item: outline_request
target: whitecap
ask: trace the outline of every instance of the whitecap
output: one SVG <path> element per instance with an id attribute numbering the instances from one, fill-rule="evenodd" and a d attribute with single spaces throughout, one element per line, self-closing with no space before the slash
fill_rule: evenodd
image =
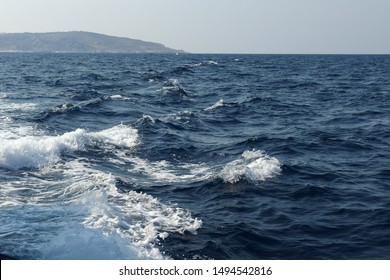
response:
<path id="1" fill-rule="evenodd" d="M 216 61 L 210 60 L 206 62 L 210 65 L 218 65 L 218 62 Z"/>
<path id="2" fill-rule="evenodd" d="M 169 79 L 168 81 L 164 82 L 161 90 L 158 90 L 164 92 L 162 93 L 167 93 L 179 91 L 181 88 L 181 87 L 177 79 Z"/>
<path id="3" fill-rule="evenodd" d="M 118 94 L 117 95 L 113 95 L 112 94 L 111 99 L 121 99 L 124 97 Z"/>
<path id="4" fill-rule="evenodd" d="M 132 100 L 131 98 L 123 96 L 119 94 L 115 94 L 117 95 L 113 95 L 109 97 L 113 100 Z"/>
<path id="5" fill-rule="evenodd" d="M 139 144 L 138 130 L 126 125 L 121 124 L 105 130 L 98 132 L 94 132 L 88 133 L 92 140 L 100 141 L 108 144 L 112 144 L 116 146 L 128 148 L 132 148 Z"/>
<path id="6" fill-rule="evenodd" d="M 189 65 L 189 67 L 194 68 L 202 66 L 204 64 L 201 62 L 199 63 L 194 63 Z"/>
<path id="7" fill-rule="evenodd" d="M 246 151 L 237 159 L 227 164 L 219 174 L 219 177 L 223 179 L 226 183 L 235 183 L 243 179 L 252 182 L 257 182 L 264 181 L 270 178 L 277 176 L 281 171 L 281 164 L 277 158 L 268 156 L 264 151 L 252 150 L 254 151 Z"/>
<path id="8" fill-rule="evenodd" d="M 11 169 L 30 168 L 38 168 L 46 165 L 55 163 L 61 161 L 61 154 L 84 150 L 89 145 L 97 143 L 109 144 L 126 148 L 131 148 L 137 145 L 139 140 L 137 130 L 125 125 L 120 125 L 98 132 L 88 132 L 84 129 L 80 129 L 57 136 L 27 136 L 15 139 L 0 139 L 0 167 Z"/>
<path id="9" fill-rule="evenodd" d="M 54 163 L 59 161 L 61 152 L 66 151 L 73 151 L 82 149 L 85 144 L 85 130 L 80 129 L 60 136 L 45 136 L 41 137 L 35 136 L 28 136 L 17 139 L 8 139 L 0 140 L 1 145 L 0 148 L 0 166 L 3 167 L 13 169 L 17 169 L 25 167 L 38 167 L 47 164 Z"/>
<path id="10" fill-rule="evenodd" d="M 220 100 L 211 106 L 207 108 L 204 109 L 204 111 L 207 111 L 216 109 L 216 108 L 225 106 L 224 100 L 222 99 L 220 99 Z"/>

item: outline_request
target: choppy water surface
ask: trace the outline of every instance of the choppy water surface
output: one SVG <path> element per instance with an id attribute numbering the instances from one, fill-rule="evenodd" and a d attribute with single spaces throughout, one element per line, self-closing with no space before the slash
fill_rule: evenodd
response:
<path id="1" fill-rule="evenodd" d="M 187 55 L 0 54 L 0 252 L 22 259 L 334 259 L 390 259 L 390 56 L 331 56 Z"/>

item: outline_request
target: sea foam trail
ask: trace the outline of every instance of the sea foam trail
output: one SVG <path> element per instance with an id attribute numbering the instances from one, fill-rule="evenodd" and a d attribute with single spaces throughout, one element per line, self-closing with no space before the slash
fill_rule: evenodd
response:
<path id="1" fill-rule="evenodd" d="M 77 160 L 72 161 L 60 162 L 49 166 L 43 170 L 36 170 L 31 172 L 34 176 L 22 178 L 0 189 L 2 196 L 17 196 L 23 187 L 23 193 L 28 192 L 34 195 L 26 197 L 23 194 L 20 198 L 24 203 L 18 203 L 17 198 L 12 208 L 6 205 L 2 205 L 0 221 L 3 225 L 3 233 L 12 235 L 15 231 L 24 238 L 8 240 L 11 249 L 3 248 L 3 252 L 28 259 L 141 259 L 164 259 L 169 258 L 159 247 L 170 234 L 196 234 L 198 229 L 202 226 L 202 221 L 193 217 L 190 211 L 173 204 L 165 203 L 150 195 L 134 191 L 119 191 L 116 185 L 118 178 L 110 174 L 95 169 L 87 163 Z M 43 175 L 51 177 L 59 172 L 61 172 L 61 178 L 54 182 L 43 179 Z M 16 216 L 20 217 L 17 224 L 8 222 Z M 16 252 L 11 248 L 23 247 L 23 252 Z M 31 233 L 39 233 L 39 238 L 33 237 Z"/>
<path id="2" fill-rule="evenodd" d="M 239 159 L 233 161 L 227 164 L 219 174 L 219 177 L 223 179 L 226 183 L 235 183 L 243 179 L 251 182 L 255 182 L 264 181 L 277 175 L 281 173 L 281 165 L 279 161 L 275 157 L 271 157 L 262 151 L 255 150 L 251 151 L 246 151 L 241 155 Z"/>
<path id="3" fill-rule="evenodd" d="M 51 240 L 50 245 L 44 256 L 49 259 L 63 258 L 72 259 L 86 259 L 85 255 L 100 259 L 121 259 L 125 258 L 142 259 L 162 259 L 166 258 L 156 246 L 171 233 L 183 234 L 188 233 L 195 234 L 202 225 L 202 221 L 193 217 L 189 211 L 176 206 L 166 205 L 150 195 L 134 191 L 124 192 L 119 192 L 116 183 L 117 179 L 112 175 L 95 170 L 76 162 L 69 162 L 64 170 L 67 177 L 72 178 L 73 182 L 67 186 L 64 196 L 72 197 L 72 203 L 68 205 L 83 213 L 84 218 L 80 226 L 76 226 L 70 229 L 66 229 Z M 65 252 L 71 252 L 69 255 L 57 255 L 57 251 L 61 254 Z M 107 252 L 111 252 L 111 256 L 105 255 L 105 247 Z"/>
<path id="4" fill-rule="evenodd" d="M 0 139 L 0 167 L 9 169 L 32 168 L 37 168 L 60 161 L 61 154 L 73 152 L 86 149 L 88 145 L 99 143 L 110 144 L 121 147 L 131 148 L 138 144 L 138 131 L 128 126 L 123 125 L 119 125 L 108 129 L 97 132 L 88 132 L 84 129 L 80 129 L 57 136 L 27 136 L 16 139 Z"/>
<path id="5" fill-rule="evenodd" d="M 170 233 L 176 233 L 183 234 L 187 232 L 195 234 L 197 229 L 201 227 L 202 221 L 192 218 L 190 212 L 184 209 L 164 204 L 157 199 L 149 195 L 132 191 L 127 193 L 119 192 L 115 185 L 117 179 L 109 174 L 98 172 L 76 165 L 77 169 L 67 169 L 67 173 L 75 178 L 84 176 L 83 180 L 76 180 L 67 188 L 67 195 L 81 193 L 74 202 L 73 207 L 84 209 L 85 215 L 82 225 L 67 229 L 52 239 L 45 253 L 45 258 L 52 259 L 62 258 L 71 259 L 84 259 L 88 256 L 103 259 L 129 258 L 138 259 L 162 259 L 166 258 L 156 246 L 160 241 L 168 237 Z M 105 254 L 105 247 L 111 256 Z M 65 251 L 71 253 L 63 255 Z M 88 176 L 80 175 L 88 173 Z"/>

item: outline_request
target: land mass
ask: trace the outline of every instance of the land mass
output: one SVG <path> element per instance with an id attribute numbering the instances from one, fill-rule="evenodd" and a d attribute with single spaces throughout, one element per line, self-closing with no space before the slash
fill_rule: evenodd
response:
<path id="1" fill-rule="evenodd" d="M 75 31 L 69 32 L 30 33 L 4 33 L 0 34 L 0 52 L 48 52 L 71 53 L 173 53 L 184 52 L 181 50 L 175 50 L 158 43 L 147 42 L 140 40 L 112 36 L 89 32 Z"/>

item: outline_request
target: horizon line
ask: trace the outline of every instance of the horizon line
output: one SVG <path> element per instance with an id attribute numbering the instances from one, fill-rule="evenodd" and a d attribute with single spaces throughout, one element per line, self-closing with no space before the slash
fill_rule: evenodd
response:
<path id="1" fill-rule="evenodd" d="M 278 52 L 273 53 L 263 52 L 265 53 L 257 52 L 247 52 L 249 53 L 241 52 L 191 52 L 180 50 L 181 52 L 164 53 L 152 52 L 132 52 L 128 53 L 124 52 L 79 52 L 57 51 L 30 51 L 4 50 L 0 50 L 0 54 L 55 54 L 128 54 L 151 55 L 256 55 L 273 56 L 271 55 L 278 56 L 276 55 L 286 56 L 290 55 L 291 56 L 389 56 L 390 53 L 292 53 L 276 53 Z"/>

